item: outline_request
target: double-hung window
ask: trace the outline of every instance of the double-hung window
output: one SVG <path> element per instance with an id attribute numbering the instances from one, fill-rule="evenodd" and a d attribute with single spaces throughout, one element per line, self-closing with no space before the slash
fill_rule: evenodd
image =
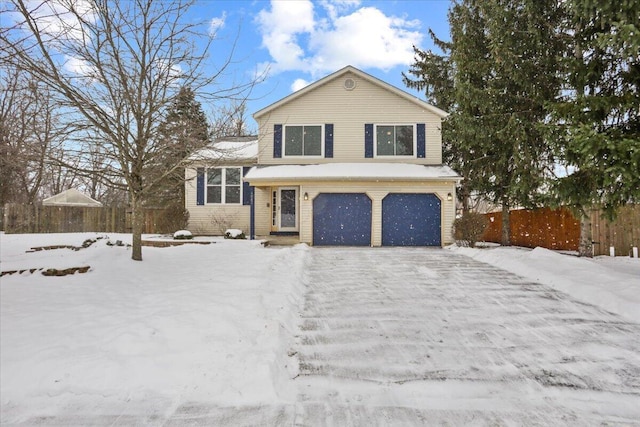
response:
<path id="1" fill-rule="evenodd" d="M 376 129 L 375 133 L 376 137 L 376 156 L 415 156 L 415 134 L 413 125 L 376 125 Z"/>
<path id="2" fill-rule="evenodd" d="M 207 178 L 206 203 L 211 204 L 240 204 L 242 199 L 241 194 L 242 181 L 241 183 L 242 169 L 238 167 L 229 167 L 227 168 L 213 168 L 207 169 Z"/>
<path id="3" fill-rule="evenodd" d="M 322 125 L 286 125 L 284 128 L 284 152 L 285 156 L 322 156 Z"/>

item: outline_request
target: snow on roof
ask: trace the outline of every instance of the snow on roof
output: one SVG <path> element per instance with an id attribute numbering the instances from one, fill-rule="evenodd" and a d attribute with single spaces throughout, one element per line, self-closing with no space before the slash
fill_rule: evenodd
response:
<path id="1" fill-rule="evenodd" d="M 190 160 L 211 160 L 222 161 L 245 160 L 255 160 L 258 156 L 258 136 L 248 136 L 246 137 L 230 137 L 221 139 L 206 147 L 196 152 L 190 156 Z"/>
<path id="2" fill-rule="evenodd" d="M 292 180 L 292 179 L 304 181 L 313 180 L 407 180 L 413 181 L 426 180 L 461 180 L 460 176 L 447 165 L 432 166 L 400 163 L 329 163 L 327 164 L 258 166 L 252 168 L 245 176 L 245 180 L 250 181 Z"/>
<path id="3" fill-rule="evenodd" d="M 43 205 L 56 206 L 72 206 L 95 207 L 101 207 L 102 203 L 93 199 L 74 188 L 71 188 L 48 198 L 44 199 L 42 203 Z"/>

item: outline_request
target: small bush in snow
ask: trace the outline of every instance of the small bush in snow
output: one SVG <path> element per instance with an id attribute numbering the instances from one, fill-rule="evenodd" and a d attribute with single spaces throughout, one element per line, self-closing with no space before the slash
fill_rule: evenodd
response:
<path id="1" fill-rule="evenodd" d="M 246 239 L 246 237 L 243 231 L 238 229 L 227 229 L 224 235 L 226 240 L 227 239 Z"/>
<path id="2" fill-rule="evenodd" d="M 174 233 L 173 238 L 177 240 L 189 240 L 193 239 L 193 236 L 191 232 L 187 230 L 179 230 Z"/>
<path id="3" fill-rule="evenodd" d="M 456 219 L 453 225 L 454 237 L 458 245 L 463 246 L 475 247 L 476 242 L 480 240 L 488 224 L 487 218 L 481 214 L 473 212 L 467 212 L 461 217 Z"/>

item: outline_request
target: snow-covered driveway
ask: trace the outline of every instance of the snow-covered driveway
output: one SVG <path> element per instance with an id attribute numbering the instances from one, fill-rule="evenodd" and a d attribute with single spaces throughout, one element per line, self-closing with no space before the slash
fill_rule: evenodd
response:
<path id="1" fill-rule="evenodd" d="M 587 425 L 637 423 L 640 417 L 640 326 L 596 307 L 578 302 L 567 295 L 450 251 L 406 248 L 375 249 L 365 248 L 313 248 L 306 278 L 307 292 L 296 350 L 300 361 L 300 376 L 295 380 L 298 386 L 296 425 L 403 425 L 444 424 Z"/>

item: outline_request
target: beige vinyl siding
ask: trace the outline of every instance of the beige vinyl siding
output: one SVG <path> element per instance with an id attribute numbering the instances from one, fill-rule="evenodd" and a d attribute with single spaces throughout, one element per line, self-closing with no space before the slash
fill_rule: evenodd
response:
<path id="1" fill-rule="evenodd" d="M 271 187 L 254 187 L 255 201 L 255 234 L 258 236 L 266 236 L 270 234 L 271 230 L 271 216 L 272 212 L 271 201 Z"/>
<path id="2" fill-rule="evenodd" d="M 187 168 L 185 174 L 186 181 L 185 188 L 185 207 L 189 212 L 188 230 L 197 235 L 223 235 L 225 230 L 229 228 L 241 229 L 248 237 L 250 222 L 250 206 L 238 204 L 220 205 L 204 204 L 206 205 L 197 205 L 197 186 L 196 179 L 197 171 L 193 168 Z"/>
<path id="3" fill-rule="evenodd" d="M 354 74 L 349 72 L 269 112 L 258 118 L 260 142 L 259 164 L 274 164 L 342 162 L 396 162 L 437 165 L 442 163 L 441 146 L 441 120 L 439 116 L 398 95 Z M 425 123 L 426 158 L 414 159 L 386 157 L 373 159 L 364 157 L 364 123 L 381 124 L 410 124 Z M 273 158 L 273 125 L 320 124 L 334 124 L 333 158 Z M 353 78 L 356 82 L 356 88 L 350 91 L 344 89 L 343 85 L 346 78 Z"/>
<path id="4" fill-rule="evenodd" d="M 382 201 L 388 193 L 434 193 L 440 198 L 442 211 L 441 222 L 441 240 L 443 245 L 454 243 L 451 230 L 455 216 L 455 182 L 430 182 L 346 182 L 342 183 L 328 182 L 307 183 L 300 185 L 300 199 L 300 241 L 311 245 L 313 238 L 313 199 L 320 193 L 366 193 L 372 201 L 372 246 L 381 246 L 382 240 Z M 270 230 L 270 220 L 271 208 L 267 206 L 271 187 L 266 187 L 265 191 L 266 195 L 258 204 L 258 192 L 256 192 L 256 235 L 268 235 Z M 447 200 L 447 193 L 452 193 L 453 198 L 452 202 Z M 304 193 L 308 193 L 309 199 L 304 201 Z M 288 186 L 288 183 L 279 183 L 280 186 Z"/>

